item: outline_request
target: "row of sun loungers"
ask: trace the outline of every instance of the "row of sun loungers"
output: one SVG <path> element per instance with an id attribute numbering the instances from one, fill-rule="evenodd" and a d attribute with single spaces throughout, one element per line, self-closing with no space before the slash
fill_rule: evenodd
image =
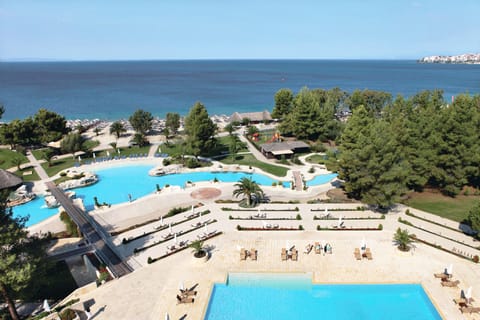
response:
<path id="1" fill-rule="evenodd" d="M 247 257 L 250 257 L 251 259 L 256 261 L 257 259 L 257 250 L 253 248 L 249 251 L 243 248 L 241 248 L 240 253 L 240 260 L 246 260 Z"/>
<path id="2" fill-rule="evenodd" d="M 281 256 L 281 260 L 284 261 L 290 259 L 293 261 L 298 261 L 298 252 L 295 248 L 294 246 L 288 250 L 288 252 L 286 248 L 282 248 Z"/>
<path id="3" fill-rule="evenodd" d="M 472 313 L 480 313 L 480 307 L 473 306 L 472 303 L 474 300 L 470 295 L 467 297 L 463 290 L 460 297 L 453 299 L 455 303 L 460 306 L 460 310 L 462 314 L 467 313 L 471 314 Z M 451 280 L 453 274 L 447 273 L 447 269 L 442 273 L 435 273 L 433 277 L 441 279 L 441 285 L 445 287 L 457 287 L 460 283 L 459 279 L 455 281 Z"/>

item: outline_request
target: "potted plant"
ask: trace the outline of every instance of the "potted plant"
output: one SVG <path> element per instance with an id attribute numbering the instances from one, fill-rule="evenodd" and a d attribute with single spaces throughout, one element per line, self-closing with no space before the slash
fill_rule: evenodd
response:
<path id="1" fill-rule="evenodd" d="M 208 260 L 209 256 L 208 252 L 204 247 L 204 242 L 200 240 L 195 240 L 188 246 L 194 250 L 192 250 L 194 258 L 202 258 L 206 261 Z"/>
<path id="2" fill-rule="evenodd" d="M 413 240 L 409 233 L 407 229 L 401 230 L 399 227 L 394 235 L 394 241 L 400 251 L 407 252 L 409 251 L 413 242 Z"/>

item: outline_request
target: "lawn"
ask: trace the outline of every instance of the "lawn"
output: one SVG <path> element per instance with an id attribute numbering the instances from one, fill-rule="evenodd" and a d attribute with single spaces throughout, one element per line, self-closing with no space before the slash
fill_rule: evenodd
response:
<path id="1" fill-rule="evenodd" d="M 469 210 L 480 200 L 480 196 L 470 196 L 458 195 L 457 197 L 453 198 L 445 196 L 440 193 L 426 192 L 416 193 L 409 194 L 410 198 L 403 202 L 407 205 L 417 209 L 432 213 L 445 218 L 460 222 L 464 220 L 468 215 Z"/>
<path id="2" fill-rule="evenodd" d="M 170 157 L 181 156 L 182 152 L 186 152 L 187 155 L 188 153 L 187 149 L 181 145 L 182 141 L 178 140 L 174 141 L 170 141 L 169 145 L 162 144 L 159 152 L 168 154 Z M 216 148 L 206 154 L 202 154 L 202 156 L 212 157 L 223 154 L 228 153 L 231 139 L 229 136 L 225 136 L 221 137 L 217 137 L 218 144 Z M 248 151 L 245 145 L 244 147 L 237 151 L 242 152 Z"/>
<path id="3" fill-rule="evenodd" d="M 22 170 L 20 171 L 15 171 L 14 174 L 15 174 L 22 178 L 24 182 L 28 182 L 39 181 L 40 179 L 40 178 L 37 173 L 32 166 L 27 168 L 22 168 Z M 31 174 L 24 175 L 25 172 L 31 172 Z"/>
<path id="4" fill-rule="evenodd" d="M 245 165 L 249 166 L 256 167 L 264 171 L 274 175 L 278 177 L 285 177 L 289 169 L 284 167 L 277 166 L 262 162 L 256 159 L 253 155 L 249 154 L 243 154 L 241 155 L 232 156 L 228 156 L 225 158 L 219 161 L 225 164 L 232 164 Z"/>
<path id="5" fill-rule="evenodd" d="M 317 164 L 325 164 L 325 156 L 323 155 L 315 154 L 306 158 L 306 161 L 310 163 Z"/>
<path id="6" fill-rule="evenodd" d="M 49 166 L 47 162 L 45 162 L 41 164 L 42 166 L 45 170 L 48 176 L 51 177 L 63 170 L 74 166 L 74 163 L 77 162 L 77 159 L 73 159 L 72 157 L 67 157 L 69 158 L 65 158 L 53 161 L 51 166 Z"/>
<path id="7" fill-rule="evenodd" d="M 0 168 L 4 169 L 8 169 L 16 166 L 12 163 L 14 158 L 18 158 L 22 159 L 22 163 L 27 163 L 28 159 L 22 154 L 17 152 L 6 149 L 0 149 Z"/>

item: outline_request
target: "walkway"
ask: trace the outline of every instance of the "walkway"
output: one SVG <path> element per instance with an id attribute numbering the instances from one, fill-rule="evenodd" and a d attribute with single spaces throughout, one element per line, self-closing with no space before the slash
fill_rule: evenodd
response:
<path id="1" fill-rule="evenodd" d="M 296 191 L 302 191 L 303 189 L 303 180 L 300 172 L 298 171 L 294 171 L 291 173 L 293 173 L 295 188 Z"/>
<path id="2" fill-rule="evenodd" d="M 65 194 L 65 193 L 52 182 L 47 182 L 46 184 L 52 194 L 62 206 L 67 213 L 78 226 L 86 241 L 94 246 L 96 252 L 100 258 L 109 268 L 115 277 L 120 277 L 133 271 L 132 267 L 122 260 L 115 250 L 114 246 L 109 243 L 103 229 L 97 225 L 91 217 L 87 213 L 76 206 L 73 203 Z"/>
<path id="3" fill-rule="evenodd" d="M 49 177 L 46 172 L 43 168 L 38 160 L 36 159 L 31 151 L 27 152 L 27 157 L 29 161 L 31 166 L 33 166 L 34 169 L 37 173 L 41 180 L 49 180 Z"/>

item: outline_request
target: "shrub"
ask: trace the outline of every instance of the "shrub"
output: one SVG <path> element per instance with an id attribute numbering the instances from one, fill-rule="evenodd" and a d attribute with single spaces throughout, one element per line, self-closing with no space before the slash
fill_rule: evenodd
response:
<path id="1" fill-rule="evenodd" d="M 191 169 L 199 167 L 200 165 L 197 159 L 195 158 L 188 158 L 186 162 L 186 166 Z"/>
<path id="2" fill-rule="evenodd" d="M 167 188 L 171 186 L 169 184 L 164 184 L 166 185 L 163 187 Z"/>
<path id="3" fill-rule="evenodd" d="M 231 215 L 229 215 L 229 219 L 232 220 L 233 218 L 233 216 Z"/>
<path id="4" fill-rule="evenodd" d="M 76 318 L 77 316 L 75 312 L 71 309 L 67 309 L 65 310 L 59 314 L 60 319 L 63 320 L 72 320 Z"/>
<path id="5" fill-rule="evenodd" d="M 304 229 L 303 225 L 299 225 L 299 230 L 304 230 Z"/>
<path id="6" fill-rule="evenodd" d="M 66 172 L 60 172 L 59 176 L 60 174 L 60 177 L 64 177 L 68 175 L 67 174 Z"/>
<path id="7" fill-rule="evenodd" d="M 383 225 L 381 224 L 378 225 L 378 230 L 383 230 Z"/>
<path id="8" fill-rule="evenodd" d="M 302 220 L 302 218 L 300 214 L 297 214 L 296 216 L 296 220 Z"/>
<path id="9" fill-rule="evenodd" d="M 184 212 L 188 211 L 191 208 L 187 207 L 175 207 L 171 209 L 170 209 L 168 213 L 167 213 L 165 217 L 170 217 L 178 214 Z"/>
<path id="10" fill-rule="evenodd" d="M 276 182 L 272 182 L 272 186 L 274 187 L 278 185 L 277 184 Z"/>
<path id="11" fill-rule="evenodd" d="M 216 183 L 220 181 L 216 178 L 218 177 L 214 177 L 213 182 Z"/>
<path id="12" fill-rule="evenodd" d="M 319 231 L 321 230 L 320 224 L 319 226 L 318 224 L 316 229 Z"/>
<path id="13" fill-rule="evenodd" d="M 149 256 L 147 260 L 147 264 L 150 264 L 154 262 L 152 258 Z"/>
<path id="14" fill-rule="evenodd" d="M 162 162 L 164 166 L 167 166 L 171 164 L 171 160 L 168 158 L 164 158 Z"/>
<path id="15" fill-rule="evenodd" d="M 238 227 L 236 227 L 238 231 L 241 231 L 242 229 L 243 228 L 239 225 L 236 226 Z"/>
<path id="16" fill-rule="evenodd" d="M 405 213 L 406 215 L 410 215 L 411 214 L 409 209 L 406 209 Z"/>
<path id="17" fill-rule="evenodd" d="M 475 255 L 472 260 L 474 261 L 472 262 L 479 263 L 479 259 L 480 260 L 478 255 Z"/>
<path id="18" fill-rule="evenodd" d="M 310 167 L 309 171 L 308 169 L 308 173 L 314 174 L 313 173 L 315 172 L 315 168 L 314 167 Z"/>
<path id="19" fill-rule="evenodd" d="M 294 211 L 298 211 L 297 212 L 300 210 L 298 209 L 300 208 L 296 207 L 295 206 Z"/>

